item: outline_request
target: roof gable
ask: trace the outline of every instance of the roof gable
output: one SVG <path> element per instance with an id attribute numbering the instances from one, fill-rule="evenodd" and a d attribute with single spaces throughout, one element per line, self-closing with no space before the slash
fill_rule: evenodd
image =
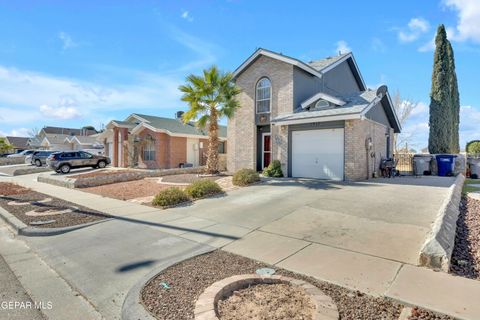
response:
<path id="1" fill-rule="evenodd" d="M 257 60 L 261 55 L 285 62 L 295 66 L 316 77 L 321 78 L 326 73 L 338 66 L 343 62 L 347 61 L 352 73 L 357 81 L 361 91 L 367 90 L 367 88 L 359 69 L 352 52 L 332 57 L 329 57 L 311 62 L 307 64 L 298 59 L 294 58 L 262 48 L 259 48 L 233 72 L 233 79 L 237 78 L 240 74 Z"/>

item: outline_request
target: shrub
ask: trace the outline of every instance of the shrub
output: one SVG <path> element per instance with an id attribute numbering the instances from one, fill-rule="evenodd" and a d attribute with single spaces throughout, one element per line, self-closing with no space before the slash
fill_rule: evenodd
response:
<path id="1" fill-rule="evenodd" d="M 177 187 L 172 187 L 165 189 L 161 190 L 153 199 L 152 204 L 155 206 L 167 207 L 174 206 L 181 203 L 186 202 L 190 200 L 188 196 L 184 191 Z"/>
<path id="2" fill-rule="evenodd" d="M 192 183 L 185 189 L 185 193 L 192 198 L 195 199 L 203 198 L 209 196 L 216 194 L 221 193 L 222 191 L 221 187 L 214 181 L 207 179 L 203 179 L 201 180 L 197 180 Z"/>
<path id="3" fill-rule="evenodd" d="M 281 164 L 279 160 L 273 160 L 269 165 L 268 167 L 264 169 L 263 174 L 264 176 L 271 177 L 283 177 L 283 173 L 281 168 Z"/>
<path id="4" fill-rule="evenodd" d="M 480 154 L 480 140 L 474 140 L 469 142 L 468 142 L 466 146 L 466 152 L 469 154 Z"/>
<path id="5" fill-rule="evenodd" d="M 233 176 L 233 177 L 232 181 L 234 185 L 239 186 L 245 186 L 256 182 L 260 180 L 260 178 L 259 174 L 255 171 L 251 169 L 245 169 L 245 168 L 237 171 Z"/>

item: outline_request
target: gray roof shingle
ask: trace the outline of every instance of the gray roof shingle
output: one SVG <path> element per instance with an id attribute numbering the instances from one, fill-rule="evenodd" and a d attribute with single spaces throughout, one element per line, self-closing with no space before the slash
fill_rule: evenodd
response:
<path id="1" fill-rule="evenodd" d="M 318 110 L 305 110 L 297 109 L 296 112 L 280 115 L 271 120 L 274 122 L 278 122 L 294 120 L 313 118 L 344 115 L 361 113 L 369 104 L 375 100 L 376 96 L 376 91 L 372 90 L 366 90 L 368 91 L 359 92 L 346 95 L 336 96 L 346 102 L 346 105 L 340 106 L 330 107 Z"/>
<path id="2" fill-rule="evenodd" d="M 148 121 L 148 124 L 154 127 L 154 128 L 167 130 L 173 133 L 193 135 L 197 135 L 208 136 L 208 130 L 204 129 L 198 129 L 195 125 L 191 124 L 183 124 L 180 120 L 140 114 L 134 114 Z M 226 139 L 227 133 L 227 127 L 219 124 L 219 136 Z"/>
<path id="3" fill-rule="evenodd" d="M 320 71 L 324 69 L 338 61 L 347 55 L 351 54 L 349 53 L 344 53 L 346 54 L 341 54 L 336 56 L 324 58 L 325 59 L 316 60 L 309 62 L 308 65 L 312 67 L 318 71 Z"/>
<path id="4" fill-rule="evenodd" d="M 20 149 L 24 149 L 27 148 L 27 144 L 30 138 L 28 137 L 22 137 L 6 136 L 6 137 L 10 144 L 14 146 L 14 148 Z"/>

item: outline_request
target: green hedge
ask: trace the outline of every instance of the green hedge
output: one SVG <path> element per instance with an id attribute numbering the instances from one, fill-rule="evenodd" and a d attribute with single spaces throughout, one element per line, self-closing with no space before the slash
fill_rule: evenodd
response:
<path id="1" fill-rule="evenodd" d="M 468 142 L 466 146 L 466 152 L 469 154 L 480 154 L 480 140 L 474 140 L 469 142 Z"/>
<path id="2" fill-rule="evenodd" d="M 185 193 L 189 196 L 194 199 L 198 199 L 217 194 L 223 192 L 220 186 L 214 181 L 208 179 L 196 180 L 185 189 Z"/>
<path id="3" fill-rule="evenodd" d="M 250 169 L 239 169 L 233 176 L 232 183 L 237 186 L 244 186 L 260 181 L 260 177 L 258 173 L 254 170 Z"/>
<path id="4" fill-rule="evenodd" d="M 153 206 L 168 207 L 178 205 L 178 204 L 190 201 L 189 197 L 184 191 L 177 187 L 172 187 L 165 189 L 161 190 L 154 198 L 152 202 Z"/>
<path id="5" fill-rule="evenodd" d="M 282 177 L 284 176 L 281 168 L 281 164 L 279 160 L 273 160 L 269 165 L 268 167 L 264 169 L 263 174 L 264 176 L 271 177 Z"/>

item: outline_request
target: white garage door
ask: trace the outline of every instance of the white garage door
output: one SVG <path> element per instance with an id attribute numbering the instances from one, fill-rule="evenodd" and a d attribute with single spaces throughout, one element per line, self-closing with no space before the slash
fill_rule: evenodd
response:
<path id="1" fill-rule="evenodd" d="M 344 172 L 344 131 L 342 127 L 335 129 L 324 129 L 318 130 L 296 131 L 292 131 L 292 177 L 305 177 L 335 180 L 343 180 Z"/>

